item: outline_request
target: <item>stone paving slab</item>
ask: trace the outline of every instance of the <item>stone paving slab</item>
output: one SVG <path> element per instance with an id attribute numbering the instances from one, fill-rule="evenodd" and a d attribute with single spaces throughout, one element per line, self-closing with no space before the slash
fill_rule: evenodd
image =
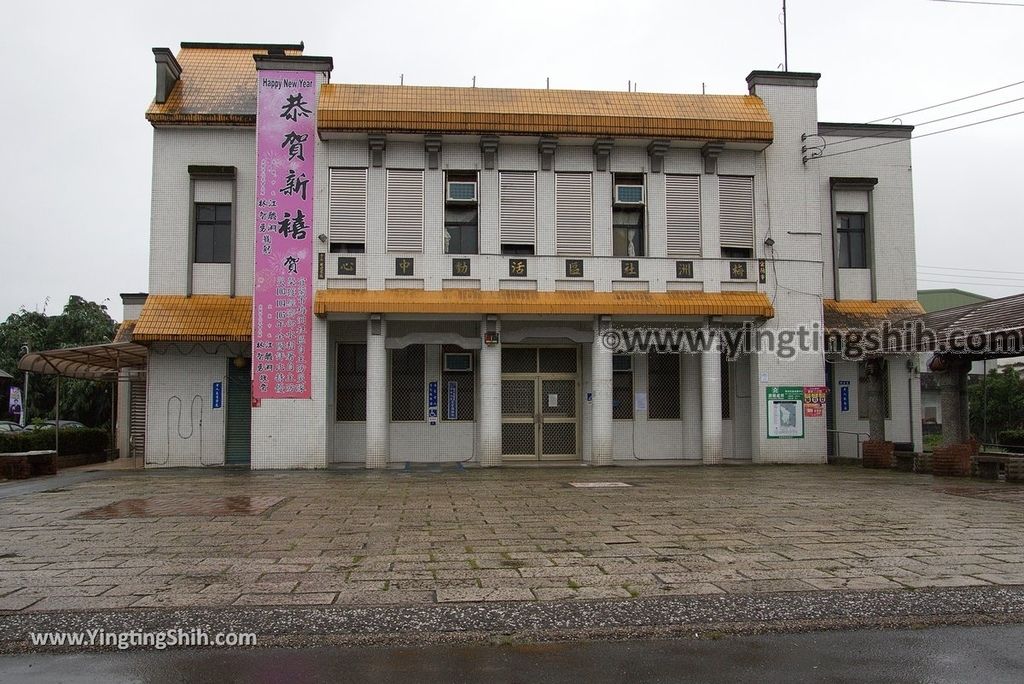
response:
<path id="1" fill-rule="evenodd" d="M 550 468 L 423 472 L 305 471 L 301 472 L 173 471 L 112 471 L 100 477 L 52 478 L 51 490 L 0 487 L 0 613 L 188 607 L 343 605 L 387 606 L 483 602 L 556 602 L 639 597 L 1024 585 L 1024 486 L 836 467 L 784 466 L 729 468 L 639 468 L 615 470 L 615 478 L 635 486 L 613 489 L 567 487 L 568 481 L 609 479 L 609 471 Z"/>

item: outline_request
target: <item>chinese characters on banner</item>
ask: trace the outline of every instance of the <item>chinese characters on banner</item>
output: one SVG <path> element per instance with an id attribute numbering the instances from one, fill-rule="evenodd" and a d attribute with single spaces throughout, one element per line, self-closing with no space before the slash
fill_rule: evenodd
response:
<path id="1" fill-rule="evenodd" d="M 261 70 L 257 72 L 258 86 L 257 125 L 257 169 L 252 351 L 253 355 L 252 399 L 255 406 L 264 398 L 311 398 L 311 333 L 312 319 L 314 160 L 316 133 L 315 115 L 317 92 L 314 72 Z"/>

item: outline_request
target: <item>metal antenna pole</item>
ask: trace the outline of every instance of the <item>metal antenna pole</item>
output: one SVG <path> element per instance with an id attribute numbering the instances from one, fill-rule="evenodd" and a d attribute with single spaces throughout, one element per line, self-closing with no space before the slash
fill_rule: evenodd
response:
<path id="1" fill-rule="evenodd" d="M 786 0 L 783 0 L 782 5 L 782 13 L 784 32 L 784 71 L 788 72 L 788 31 L 786 9 Z"/>

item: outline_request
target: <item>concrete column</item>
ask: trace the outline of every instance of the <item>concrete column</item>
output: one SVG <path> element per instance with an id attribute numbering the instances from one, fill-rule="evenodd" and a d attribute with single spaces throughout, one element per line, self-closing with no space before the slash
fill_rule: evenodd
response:
<path id="1" fill-rule="evenodd" d="M 868 427 L 869 439 L 873 441 L 885 441 L 885 419 L 883 382 L 885 378 L 883 359 L 871 359 L 866 362 L 866 411 L 868 419 Z"/>
<path id="2" fill-rule="evenodd" d="M 591 362 L 592 410 L 592 465 L 605 466 L 613 464 L 612 376 L 612 351 L 603 343 L 602 334 L 610 325 L 608 321 L 595 320 Z"/>
<path id="3" fill-rule="evenodd" d="M 377 469 L 387 467 L 389 460 L 389 429 L 390 415 L 387 402 L 388 381 L 386 339 L 386 321 L 381 317 L 370 316 L 367 331 L 367 387 L 366 410 L 366 468 Z"/>
<path id="4" fill-rule="evenodd" d="M 969 436 L 968 415 L 965 410 L 966 406 L 965 396 L 966 376 L 970 366 L 962 363 L 958 359 L 946 360 L 946 367 L 936 375 L 939 383 L 942 420 L 942 445 L 947 446 L 964 443 Z"/>
<path id="5" fill-rule="evenodd" d="M 480 450 L 479 466 L 483 467 L 500 466 L 502 461 L 501 419 L 502 415 L 501 400 L 501 343 L 490 345 L 485 343 L 481 346 L 479 367 L 480 381 L 480 414 L 478 424 L 479 428 Z M 481 325 L 481 340 L 489 332 L 500 332 L 500 321 L 489 321 L 485 319 Z M 493 330 L 488 329 L 489 322 Z"/>
<path id="6" fill-rule="evenodd" d="M 717 342 L 709 349 L 701 352 L 701 408 L 702 430 L 702 458 L 705 465 L 722 464 L 722 433 L 723 429 L 721 405 L 721 354 Z"/>
<path id="7" fill-rule="evenodd" d="M 682 353 L 681 358 L 681 395 L 682 449 L 679 457 L 686 459 L 696 458 L 702 454 L 701 419 L 701 363 L 699 355 L 692 353 Z"/>

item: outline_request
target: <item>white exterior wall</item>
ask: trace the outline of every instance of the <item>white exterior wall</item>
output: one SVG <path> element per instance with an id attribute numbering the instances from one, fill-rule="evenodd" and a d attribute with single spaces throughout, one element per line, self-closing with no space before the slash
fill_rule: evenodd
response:
<path id="1" fill-rule="evenodd" d="M 820 195 L 820 226 L 822 234 L 822 253 L 825 259 L 824 289 L 826 298 L 835 298 L 832 265 L 833 244 L 832 211 L 829 181 L 831 177 L 859 178 L 864 177 L 877 178 L 878 182 L 871 193 L 871 240 L 873 244 L 874 260 L 873 271 L 879 300 L 917 300 L 916 263 L 911 156 L 911 143 L 907 141 L 851 153 L 809 161 L 807 166 L 818 172 L 817 191 Z M 871 299 L 871 269 L 839 269 L 840 284 L 839 295 L 841 299 Z M 824 154 L 836 154 L 894 140 L 890 138 L 870 138 L 830 148 L 827 143 L 836 143 L 845 138 L 827 137 Z"/>
<path id="2" fill-rule="evenodd" d="M 822 323 L 822 249 L 820 220 L 821 202 L 818 171 L 802 164 L 801 135 L 815 133 L 817 128 L 816 88 L 804 86 L 758 85 L 754 93 L 762 98 L 774 121 L 774 142 L 755 160 L 759 173 L 755 181 L 755 193 L 759 217 L 754 250 L 771 260 L 780 256 L 802 262 L 769 263 L 766 289 L 775 306 L 775 316 L 763 326 L 776 332 Z M 805 420 L 804 439 L 771 439 L 767 437 L 766 389 L 773 386 L 825 386 L 824 359 L 820 353 L 798 354 L 787 360 L 768 350 L 750 356 L 751 453 L 754 463 L 820 463 L 826 460 L 826 422 L 824 417 Z M 758 180 L 766 175 L 772 180 L 766 192 L 758 192 Z M 764 239 L 770 234 L 776 245 L 765 254 Z"/>
<path id="3" fill-rule="evenodd" d="M 233 254 L 236 266 L 236 294 L 251 295 L 252 279 L 255 184 L 255 131 L 251 128 L 220 128 L 154 127 L 153 172 L 150 250 L 149 293 L 186 295 L 187 259 L 191 234 L 189 196 L 190 179 L 188 165 L 234 166 L 236 170 L 236 205 L 233 209 L 236 231 L 236 241 Z M 226 294 L 230 293 L 229 266 L 225 264 L 196 264 L 193 279 L 196 294 Z M 221 192 L 205 196 L 198 187 L 195 201 L 231 201 Z M 218 181 L 219 189 L 230 184 Z"/>
<path id="4" fill-rule="evenodd" d="M 922 401 L 918 374 L 907 367 L 909 356 L 893 355 L 888 358 L 890 416 L 885 422 L 885 436 L 887 440 L 897 442 L 911 442 L 916 452 L 923 449 L 922 423 Z M 833 366 L 834 380 L 836 389 L 835 404 L 836 430 L 840 431 L 836 438 L 838 447 L 833 454 L 844 457 L 859 456 L 857 440 L 863 441 L 867 439 L 868 429 L 868 420 L 859 418 L 858 364 L 850 361 L 838 361 Z M 849 410 L 844 412 L 840 409 L 840 382 L 849 382 L 850 401 Z M 842 433 L 860 433 L 859 435 Z"/>
<path id="5" fill-rule="evenodd" d="M 227 365 L 233 354 L 223 348 L 216 353 L 207 353 L 201 346 L 188 344 L 179 345 L 153 344 L 149 356 L 147 386 L 147 418 L 146 467 L 195 467 L 224 465 L 225 455 L 225 419 L 228 400 Z M 223 408 L 213 409 L 211 405 L 212 385 L 216 382 L 223 382 L 224 397 Z M 210 350 L 218 345 L 208 344 Z"/>

